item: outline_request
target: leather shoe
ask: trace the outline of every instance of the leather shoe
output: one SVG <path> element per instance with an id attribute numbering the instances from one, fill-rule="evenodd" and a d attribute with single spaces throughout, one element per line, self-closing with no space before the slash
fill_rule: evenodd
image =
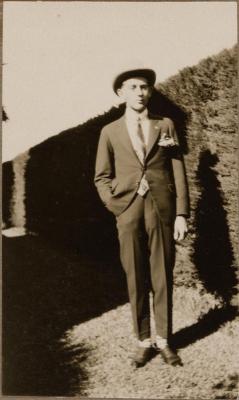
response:
<path id="1" fill-rule="evenodd" d="M 181 358 L 168 346 L 167 345 L 164 349 L 160 349 L 159 352 L 165 362 L 170 365 L 175 366 L 179 365 L 182 366 L 183 364 Z"/>
<path id="2" fill-rule="evenodd" d="M 137 368 L 143 367 L 153 356 L 153 348 L 151 347 L 143 348 L 145 347 L 138 347 L 133 357 L 133 365 Z"/>

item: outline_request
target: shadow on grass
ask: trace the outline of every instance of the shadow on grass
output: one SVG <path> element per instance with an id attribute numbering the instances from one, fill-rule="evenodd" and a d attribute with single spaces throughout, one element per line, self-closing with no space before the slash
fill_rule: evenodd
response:
<path id="1" fill-rule="evenodd" d="M 81 362 L 89 353 L 90 349 L 85 347 L 83 343 L 78 347 L 67 347 L 63 340 L 66 332 L 74 326 L 99 315 L 127 301 L 125 278 L 117 260 L 110 266 L 99 261 L 95 262 L 77 254 L 71 254 L 59 246 L 54 248 L 44 238 L 27 236 L 15 238 L 4 238 L 3 243 L 3 348 L 3 385 L 2 390 L 5 395 L 30 395 L 67 396 L 81 393 L 87 383 L 87 375 L 81 366 Z"/>
<path id="2" fill-rule="evenodd" d="M 172 346 L 176 348 L 182 348 L 187 346 L 213 333 L 219 329 L 224 323 L 228 321 L 232 321 L 238 314 L 238 308 L 235 306 L 230 305 L 220 308 L 212 309 L 206 314 L 199 319 L 196 323 L 188 327 L 182 329 L 174 334 L 172 338 Z"/>

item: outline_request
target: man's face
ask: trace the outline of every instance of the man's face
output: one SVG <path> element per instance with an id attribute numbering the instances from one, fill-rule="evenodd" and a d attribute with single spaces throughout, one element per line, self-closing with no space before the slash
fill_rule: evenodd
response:
<path id="1" fill-rule="evenodd" d="M 121 99 L 125 102 L 127 106 L 138 112 L 143 111 L 146 107 L 151 96 L 152 92 L 152 88 L 148 84 L 147 79 L 139 77 L 134 77 L 136 78 L 131 78 L 123 82 L 122 86 L 117 92 Z"/>

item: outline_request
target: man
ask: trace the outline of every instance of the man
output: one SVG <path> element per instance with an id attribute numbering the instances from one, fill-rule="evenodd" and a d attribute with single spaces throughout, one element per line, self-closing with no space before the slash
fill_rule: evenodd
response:
<path id="1" fill-rule="evenodd" d="M 185 173 L 177 135 L 172 120 L 158 116 L 153 116 L 148 112 L 147 107 L 156 78 L 155 72 L 150 69 L 138 69 L 124 72 L 117 76 L 113 84 L 113 89 L 126 105 L 126 110 L 124 116 L 104 127 L 100 136 L 96 160 L 95 185 L 104 204 L 116 217 L 120 249 L 121 262 L 126 273 L 129 297 L 132 311 L 134 328 L 138 341 L 137 350 L 134 357 L 135 367 L 142 367 L 151 357 L 154 346 L 151 341 L 149 295 L 150 289 L 152 290 L 156 331 L 156 347 L 163 358 L 168 364 L 175 365 L 181 364 L 181 358 L 171 349 L 169 341 L 172 329 L 171 322 L 172 294 L 172 274 L 174 262 L 174 240 L 183 240 L 187 232 L 186 218 L 189 214 L 188 195 Z"/>

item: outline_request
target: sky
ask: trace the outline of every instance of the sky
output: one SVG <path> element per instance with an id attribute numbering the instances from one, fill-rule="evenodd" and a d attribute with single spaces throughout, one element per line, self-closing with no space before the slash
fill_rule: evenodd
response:
<path id="1" fill-rule="evenodd" d="M 236 2 L 225 1 L 219 2 L 206 1 L 202 2 L 130 2 L 30 1 L 3 1 L 3 67 L 2 102 L 9 118 L 3 125 L 2 155 L 3 161 L 11 159 L 22 152 L 65 129 L 75 126 L 107 110 L 113 105 L 118 103 L 118 99 L 112 90 L 112 81 L 117 74 L 124 70 L 140 67 L 153 68 L 157 74 L 157 82 L 161 82 L 185 67 L 197 64 L 202 59 L 217 53 L 225 48 L 231 48 L 237 41 L 237 17 Z"/>

